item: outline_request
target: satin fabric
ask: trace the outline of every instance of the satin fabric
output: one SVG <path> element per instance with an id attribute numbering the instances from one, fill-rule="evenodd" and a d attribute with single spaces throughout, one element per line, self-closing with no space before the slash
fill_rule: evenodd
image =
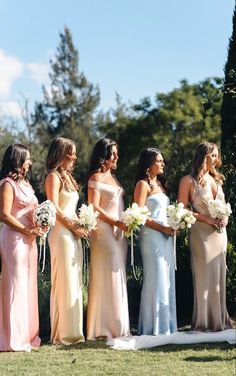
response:
<path id="1" fill-rule="evenodd" d="M 217 229 L 213 226 L 200 221 L 196 221 L 191 229 L 190 241 L 193 279 L 194 297 L 194 303 L 192 321 L 192 327 L 194 330 L 207 331 L 218 331 L 233 327 L 228 314 L 226 304 L 226 262 L 227 238 L 226 227 L 222 228 L 222 232 L 217 232 Z M 198 186 L 197 182 L 193 179 L 194 190 L 192 196 L 191 203 L 195 211 L 204 214 L 209 215 L 209 213 L 207 201 L 213 199 L 211 188 L 208 184 L 204 187 Z M 224 194 L 221 185 L 218 185 L 218 190 L 215 198 L 224 201 Z"/>
<path id="2" fill-rule="evenodd" d="M 81 244 L 81 240 L 75 237 L 72 232 L 57 221 L 55 226 L 50 230 L 49 237 L 49 242 L 51 258 L 51 289 L 50 308 L 51 330 L 51 340 L 53 344 L 63 344 L 68 345 L 84 341 L 83 330 L 82 328 L 83 320 L 82 285 L 82 275 L 83 253 Z M 68 191 L 63 188 L 60 192 L 59 197 L 59 205 L 65 216 L 72 219 L 78 219 L 76 215 L 76 208 L 79 197 L 77 191 Z"/>
<path id="3" fill-rule="evenodd" d="M 139 334 L 151 335 L 168 334 L 175 332 L 177 330 L 176 313 L 175 280 L 174 242 L 173 238 L 143 225 L 140 234 L 140 245 L 143 264 L 143 272 L 144 276 L 141 297 L 139 317 Z M 151 213 L 151 217 L 160 224 L 167 225 L 166 209 L 169 204 L 169 199 L 163 192 L 151 194 L 146 200 L 146 205 Z"/>
<path id="4" fill-rule="evenodd" d="M 34 237 L 20 233 L 4 223 L 0 235 L 0 253 L 2 261 L 2 269 L 0 287 L 0 351 L 29 351 L 40 346 L 39 329 L 38 301 L 37 280 L 37 245 Z M 14 196 L 11 214 L 15 217 L 28 228 L 33 228 L 33 211 L 38 204 L 37 199 L 32 188 L 29 184 L 21 182 L 17 182 L 9 178 L 1 179 L 0 185 L 6 182 L 10 183 L 14 192 Z"/>
<path id="5" fill-rule="evenodd" d="M 97 230 L 92 233 L 90 238 L 91 248 L 89 283 L 88 308 L 87 319 L 87 339 L 93 340 L 97 338 L 109 338 L 129 335 L 129 320 L 127 294 L 126 279 L 127 242 L 121 230 L 101 220 L 98 220 Z M 99 191 L 101 196 L 100 206 L 109 214 L 114 218 L 120 219 L 121 213 L 124 209 L 123 202 L 123 195 L 124 193 L 122 188 L 99 182 L 89 181 L 88 186 Z"/>

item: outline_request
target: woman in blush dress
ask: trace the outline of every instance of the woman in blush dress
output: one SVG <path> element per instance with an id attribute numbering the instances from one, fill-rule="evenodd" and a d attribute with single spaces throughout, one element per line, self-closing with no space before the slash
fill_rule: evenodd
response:
<path id="1" fill-rule="evenodd" d="M 51 340 L 53 344 L 60 344 L 69 345 L 84 341 L 83 330 L 82 277 L 82 273 L 83 255 L 80 237 L 88 237 L 88 231 L 77 226 L 78 216 L 77 218 L 76 210 L 79 197 L 78 192 L 78 186 L 72 174 L 73 169 L 76 158 L 76 148 L 74 142 L 68 138 L 57 137 L 51 143 L 49 147 L 46 163 L 48 172 L 45 183 L 45 187 L 47 198 L 53 202 L 57 211 L 57 218 L 56 225 L 50 230 L 49 237 L 49 242 L 51 258 L 51 293 L 50 308 L 51 330 Z"/>
<path id="2" fill-rule="evenodd" d="M 0 233 L 0 254 L 2 262 L 2 270 L 0 284 L 0 351 L 29 351 L 40 346 L 39 329 L 38 302 L 37 279 L 37 249 L 35 237 L 45 234 L 42 228 L 35 227 L 33 220 L 33 211 L 38 206 L 38 201 L 30 184 L 26 177 L 26 175 L 32 163 L 30 159 L 30 152 L 26 146 L 19 144 L 13 144 L 8 147 L 3 157 L 0 175 L 0 220 L 4 223 Z"/>
<path id="3" fill-rule="evenodd" d="M 227 312 L 226 303 L 225 285 L 226 273 L 226 265 L 225 261 L 227 245 L 226 222 L 218 219 L 211 218 L 209 213 L 208 204 L 209 200 L 216 199 L 224 201 L 224 194 L 222 188 L 224 177 L 216 170 L 221 164 L 221 159 L 218 147 L 214 143 L 206 142 L 198 145 L 193 162 L 193 169 L 191 174 L 183 177 L 180 183 L 178 200 L 186 206 L 190 203 L 194 211 L 194 214 L 197 220 L 191 228 L 190 243 L 192 262 L 193 285 L 194 291 L 194 303 L 192 321 L 192 329 L 202 331 L 219 331 L 233 327 Z"/>
<path id="4" fill-rule="evenodd" d="M 107 138 L 102 138 L 95 145 L 91 158 L 91 163 L 88 178 L 88 201 L 93 204 L 96 210 L 100 212 L 97 228 L 90 236 L 91 250 L 89 281 L 88 309 L 87 318 L 87 339 L 93 340 L 99 338 L 110 338 L 129 335 L 129 320 L 127 294 L 126 279 L 127 242 L 122 231 L 126 231 L 126 227 L 120 219 L 121 213 L 124 209 L 123 200 L 124 191 L 113 173 L 117 166 L 118 154 L 118 148 L 115 142 Z"/>
<path id="5" fill-rule="evenodd" d="M 169 334 L 177 331 L 176 312 L 175 279 L 174 244 L 173 240 L 174 230 L 167 225 L 166 209 L 169 204 L 169 199 L 166 193 L 166 189 L 162 177 L 163 171 L 165 166 L 161 152 L 155 148 L 147 148 L 142 151 L 139 159 L 133 199 L 140 206 L 146 205 L 151 213 L 144 226 L 142 226 L 140 233 L 140 245 L 143 264 L 143 285 L 141 295 L 139 318 L 139 334 L 148 335 Z"/>

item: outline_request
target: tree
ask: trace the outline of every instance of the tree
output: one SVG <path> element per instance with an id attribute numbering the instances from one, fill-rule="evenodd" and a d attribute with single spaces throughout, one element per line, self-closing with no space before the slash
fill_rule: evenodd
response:
<path id="1" fill-rule="evenodd" d="M 222 123 L 222 146 L 225 150 L 229 141 L 232 145 L 232 140 L 234 140 L 233 144 L 235 148 L 236 128 L 236 67 L 236 4 L 235 7 L 233 17 L 233 30 L 232 35 L 229 41 L 228 56 L 224 71 L 225 73 L 225 87 L 222 105 L 221 111 Z"/>
<path id="2" fill-rule="evenodd" d="M 236 214 L 236 204 L 235 200 L 236 188 L 235 172 L 236 164 L 236 4 L 235 6 L 233 17 L 233 30 L 232 35 L 229 41 L 228 56 L 224 71 L 225 71 L 225 86 L 221 111 L 222 123 L 221 122 L 222 132 L 222 152 L 224 159 L 224 170 L 226 177 L 225 191 L 227 199 L 232 201 L 231 202 L 233 213 L 232 219 Z M 232 233 L 235 233 L 235 222 L 232 229 Z"/>
<path id="3" fill-rule="evenodd" d="M 79 157 L 79 169 L 82 174 L 86 170 L 91 148 L 91 142 L 93 138 L 94 112 L 99 103 L 99 89 L 88 82 L 84 74 L 79 72 L 78 68 L 79 60 L 79 54 L 73 43 L 72 36 L 68 28 L 65 26 L 64 33 L 60 33 L 60 40 L 55 59 L 50 61 L 51 69 L 49 76 L 51 81 L 50 85 L 50 89 L 43 87 L 43 101 L 36 103 L 33 118 L 33 122 L 41 147 L 43 148 L 42 153 L 46 156 L 44 151 L 48 146 L 52 138 L 59 135 L 73 139 L 77 146 Z"/>

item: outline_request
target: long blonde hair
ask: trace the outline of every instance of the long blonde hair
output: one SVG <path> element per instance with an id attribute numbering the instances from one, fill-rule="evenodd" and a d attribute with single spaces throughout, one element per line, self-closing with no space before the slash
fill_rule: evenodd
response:
<path id="1" fill-rule="evenodd" d="M 193 166 L 192 175 L 200 184 L 201 182 L 201 172 L 202 172 L 205 160 L 206 157 L 211 154 L 215 147 L 218 151 L 218 159 L 216 163 L 216 166 L 209 171 L 209 173 L 215 180 L 217 182 L 222 185 L 225 179 L 224 175 L 220 174 L 217 168 L 221 167 L 222 163 L 222 161 L 220 151 L 217 145 L 211 142 L 203 142 L 197 146 L 193 162 Z"/>
<path id="2" fill-rule="evenodd" d="M 63 170 L 62 165 L 66 157 L 73 154 L 73 148 L 75 147 L 75 143 L 70 139 L 62 137 L 57 137 L 52 140 L 49 146 L 48 154 L 46 160 L 46 167 L 48 172 L 55 172 L 59 175 L 63 185 L 69 190 L 71 190 L 71 187 L 66 178 L 64 168 Z M 78 190 L 79 187 L 72 173 L 73 172 L 73 168 L 70 170 L 65 171 L 70 177 L 74 190 Z"/>

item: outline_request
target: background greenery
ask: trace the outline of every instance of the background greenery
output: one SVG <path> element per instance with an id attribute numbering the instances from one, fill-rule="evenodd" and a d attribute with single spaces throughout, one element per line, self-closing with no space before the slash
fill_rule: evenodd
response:
<path id="1" fill-rule="evenodd" d="M 226 199 L 231 201 L 234 214 L 230 219 L 228 230 L 229 240 L 227 258 L 228 269 L 227 276 L 227 303 L 230 314 L 235 316 L 234 293 L 236 286 L 236 241 L 235 210 L 236 178 L 235 180 L 236 146 L 235 138 L 236 130 L 236 74 L 235 12 L 233 22 L 233 32 L 230 42 L 224 78 L 212 77 L 195 84 L 190 84 L 185 80 L 181 81 L 179 87 L 166 94 L 157 93 L 153 101 L 147 96 L 136 104 L 128 105 L 117 95 L 115 108 L 105 113 L 97 110 L 99 102 L 99 88 L 93 86 L 79 69 L 79 54 L 73 43 L 72 35 L 67 27 L 60 34 L 56 56 L 50 63 L 50 76 L 51 84 L 49 89 L 42 88 L 43 100 L 36 103 L 33 111 L 29 111 L 26 99 L 23 110 L 23 125 L 15 124 L 13 119 L 0 121 L 0 158 L 8 144 L 18 141 L 29 146 L 33 157 L 33 165 L 31 179 L 32 184 L 40 201 L 45 200 L 44 185 L 46 153 L 50 140 L 57 135 L 68 137 L 76 142 L 78 154 L 78 163 L 75 170 L 76 178 L 84 185 L 91 150 L 97 139 L 105 135 L 115 139 L 119 146 L 119 164 L 117 175 L 126 192 L 125 200 L 127 206 L 131 201 L 137 159 L 142 149 L 149 146 L 158 147 L 163 153 L 165 160 L 169 194 L 172 201 L 176 200 L 179 182 L 182 176 L 190 172 L 193 155 L 197 144 L 203 141 L 211 141 L 221 145 L 224 163 L 222 170 L 226 177 L 225 189 Z M 181 326 L 190 323 L 192 307 L 192 281 L 189 250 L 186 237 L 181 235 L 177 241 L 177 259 L 178 269 L 176 273 L 178 324 Z M 50 262 L 48 249 L 47 256 L 47 266 L 44 274 L 39 273 L 39 295 L 41 335 L 44 339 L 48 338 L 50 330 L 49 313 L 50 278 Z M 142 278 L 142 270 L 140 253 L 136 241 L 135 260 L 139 282 L 133 278 L 130 268 L 128 266 L 128 283 L 129 305 L 132 330 L 136 331 Z M 87 289 L 84 285 L 84 310 L 86 314 Z M 81 191 L 81 201 L 84 201 L 83 189 Z"/>

